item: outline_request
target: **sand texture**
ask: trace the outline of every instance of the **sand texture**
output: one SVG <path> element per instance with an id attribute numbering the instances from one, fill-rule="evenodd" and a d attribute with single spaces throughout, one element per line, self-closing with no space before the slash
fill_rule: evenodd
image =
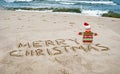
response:
<path id="1" fill-rule="evenodd" d="M 119 32 L 120 26 L 120 19 L 112 18 L 95 17 L 91 16 L 86 16 L 78 14 L 53 13 L 39 12 L 24 12 L 8 11 L 0 10 L 0 74 L 120 74 L 120 30 Z M 91 28 L 93 32 L 98 33 L 98 34 L 99 35 L 94 37 L 94 41 L 92 45 L 88 47 L 88 46 L 83 44 L 82 41 L 82 36 L 78 36 L 78 32 L 84 32 L 85 30 L 83 24 L 84 22 L 88 22 L 91 26 Z"/>

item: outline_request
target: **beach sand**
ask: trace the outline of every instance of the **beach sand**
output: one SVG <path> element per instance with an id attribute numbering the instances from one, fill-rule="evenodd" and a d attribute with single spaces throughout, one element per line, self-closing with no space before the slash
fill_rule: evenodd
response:
<path id="1" fill-rule="evenodd" d="M 120 26 L 120 19 L 114 18 L 101 17 L 87 16 L 79 14 L 56 13 L 48 12 L 50 13 L 44 12 L 26 12 L 10 11 L 0 10 L 0 74 L 120 74 L 120 30 L 119 32 Z M 92 46 L 98 49 L 96 49 L 92 48 L 88 51 L 86 47 L 88 46 L 82 44 L 82 36 L 78 36 L 78 32 L 84 32 L 85 30 L 83 24 L 84 22 L 88 22 L 91 26 L 92 31 L 99 34 L 96 37 L 95 35 L 93 44 L 90 46 Z M 76 47 L 75 51 L 72 46 L 81 46 L 81 48 L 80 49 Z M 85 51 L 83 48 L 82 50 L 82 45 L 84 48 L 85 46 Z"/>

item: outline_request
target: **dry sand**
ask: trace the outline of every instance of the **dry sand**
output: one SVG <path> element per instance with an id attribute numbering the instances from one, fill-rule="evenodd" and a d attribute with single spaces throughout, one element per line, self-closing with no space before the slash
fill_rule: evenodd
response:
<path id="1" fill-rule="evenodd" d="M 55 13 L 29 12 L 25 12 L 5 11 L 1 10 L 0 13 L 0 74 L 120 74 L 120 30 L 119 32 L 120 26 L 120 19 L 112 18 L 95 17 L 91 16 L 86 16 L 78 14 L 65 14 Z M 49 48 L 56 47 L 59 47 L 65 44 L 57 45 L 55 41 L 56 40 L 64 40 L 67 45 L 71 46 L 75 46 L 79 45 L 86 46 L 82 44 L 82 36 L 78 36 L 78 34 L 77 34 L 79 31 L 84 32 L 84 27 L 82 23 L 87 22 L 91 25 L 92 31 L 98 33 L 98 37 L 94 37 L 94 43 L 91 45 L 93 46 L 98 43 L 102 46 L 108 47 L 111 50 L 105 51 L 100 51 L 102 50 L 100 49 L 104 47 L 99 47 L 99 51 L 98 51 L 91 49 L 90 51 L 86 52 L 82 50 L 77 49 L 76 51 L 71 51 L 69 48 L 68 51 L 64 51 L 60 48 L 53 50 Z M 44 49 L 41 55 L 37 56 L 36 55 L 35 50 L 39 49 L 38 47 L 33 47 L 31 43 L 35 41 L 39 41 L 43 43 L 41 44 L 42 48 L 40 48 L 40 49 Z M 18 47 L 19 43 L 26 43 L 29 42 L 31 47 L 26 47 L 28 46 L 22 47 Z M 16 50 L 20 51 L 21 52 L 16 52 L 13 54 L 21 54 L 24 56 L 10 56 L 10 52 Z M 48 45 L 50 46 L 45 45 L 45 41 L 48 41 L 46 40 L 53 41 L 54 44 Z M 23 54 L 27 51 L 26 50 L 33 52 L 33 54 L 30 54 L 27 56 Z M 70 39 L 74 40 L 75 38 L 79 44 L 77 44 L 73 41 L 74 42 L 70 41 Z M 51 52 L 48 54 L 45 48 L 48 48 L 48 50 L 52 51 L 52 55 Z M 37 42 L 36 45 L 39 45 Z M 54 53 L 57 52 L 56 54 Z"/>

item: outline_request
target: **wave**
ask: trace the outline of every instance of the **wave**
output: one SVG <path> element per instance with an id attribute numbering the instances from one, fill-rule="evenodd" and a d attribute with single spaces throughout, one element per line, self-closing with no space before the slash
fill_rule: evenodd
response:
<path id="1" fill-rule="evenodd" d="M 118 4 L 112 1 L 83 1 L 85 0 L 80 1 L 76 0 L 78 1 L 74 0 L 76 1 L 68 0 L 4 0 L 7 2 L 25 2 L 38 1 L 36 2 L 41 1 L 48 1 L 59 2 L 60 4 L 64 4 L 68 5 L 73 4 L 71 5 L 81 3 L 94 4 L 103 4 L 112 5 L 116 5 Z"/>
<path id="2" fill-rule="evenodd" d="M 108 13 L 107 9 L 106 11 L 100 10 L 82 10 L 82 14 L 92 16 L 100 16 L 105 13 Z"/>
<path id="3" fill-rule="evenodd" d="M 111 5 L 115 5 L 117 4 L 112 1 L 81 1 L 79 2 L 85 3 L 98 4 L 106 4 Z"/>
<path id="4" fill-rule="evenodd" d="M 100 4 L 113 5 L 118 5 L 112 1 L 61 1 L 58 3 L 65 4 L 74 4 L 81 3 L 94 4 Z"/>
<path id="5" fill-rule="evenodd" d="M 25 2 L 30 2 L 34 0 L 4 0 L 7 2 L 20 2 L 18 1 Z"/>
<path id="6" fill-rule="evenodd" d="M 81 14 L 89 16 L 100 16 L 105 13 L 106 13 L 110 12 L 106 10 L 107 11 L 103 10 L 105 11 L 101 10 L 82 10 L 82 13 Z M 28 12 L 53 12 L 53 10 L 40 10 L 42 11 L 38 10 L 24 10 L 27 8 L 23 9 L 18 9 L 14 11 Z M 64 13 L 66 12 L 61 12 Z M 68 11 L 68 13 L 69 13 L 69 12 Z M 73 14 L 73 13 L 72 12 L 72 14 Z"/>
<path id="7" fill-rule="evenodd" d="M 69 2 L 58 2 L 61 4 L 69 5 L 73 5 L 77 3 Z"/>

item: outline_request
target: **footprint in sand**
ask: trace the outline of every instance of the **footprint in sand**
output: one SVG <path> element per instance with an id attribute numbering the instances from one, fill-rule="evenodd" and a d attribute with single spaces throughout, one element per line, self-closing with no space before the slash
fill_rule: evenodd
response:
<path id="1" fill-rule="evenodd" d="M 87 18 L 85 19 L 89 19 L 91 18 Z"/>
<path id="2" fill-rule="evenodd" d="M 64 21 L 62 22 L 66 22 L 68 21 Z"/>
<path id="3" fill-rule="evenodd" d="M 72 27 L 73 27 L 73 25 L 69 25 Z"/>
<path id="4" fill-rule="evenodd" d="M 25 26 L 22 25 L 21 27 L 23 28 Z"/>
<path id="5" fill-rule="evenodd" d="M 104 24 L 100 24 L 103 25 L 104 27 Z"/>
<path id="6" fill-rule="evenodd" d="M 4 18 L 4 20 L 10 20 L 10 18 Z"/>
<path id="7" fill-rule="evenodd" d="M 58 70 L 63 74 L 69 74 L 69 72 L 64 69 L 60 69 L 62 70 Z"/>
<path id="8" fill-rule="evenodd" d="M 73 27 L 75 23 L 73 22 L 71 22 L 69 23 L 71 27 Z"/>
<path id="9" fill-rule="evenodd" d="M 72 22 L 69 22 L 69 24 L 73 24 L 72 25 L 76 23 Z"/>
<path id="10" fill-rule="evenodd" d="M 29 21 L 30 21 L 30 19 L 26 20 Z"/>
<path id="11" fill-rule="evenodd" d="M 0 30 L 4 30 L 10 28 L 8 27 L 3 27 L 5 28 L 0 28 Z"/>
<path id="12" fill-rule="evenodd" d="M 58 22 L 53 22 L 55 24 Z"/>
<path id="13" fill-rule="evenodd" d="M 17 18 L 19 20 L 23 20 L 21 18 Z"/>
<path id="14" fill-rule="evenodd" d="M 42 21 L 48 21 L 44 19 L 43 19 Z"/>
<path id="15" fill-rule="evenodd" d="M 26 15 L 22 15 L 20 16 L 24 16 Z"/>
<path id="16" fill-rule="evenodd" d="M 64 16 L 62 17 L 66 17 L 68 16 Z"/>
<path id="17" fill-rule="evenodd" d="M 101 26 L 98 27 L 101 28 Z"/>
<path id="18" fill-rule="evenodd" d="M 22 25 L 22 26 L 17 28 L 17 29 L 21 29 L 25 27 Z"/>
<path id="19" fill-rule="evenodd" d="M 34 16 L 36 15 L 31 15 Z"/>
<path id="20" fill-rule="evenodd" d="M 53 16 L 57 16 L 55 13 Z"/>
<path id="21" fill-rule="evenodd" d="M 116 20 L 111 20 L 114 21 Z"/>
<path id="22" fill-rule="evenodd" d="M 45 17 L 45 15 L 42 15 L 42 17 Z"/>
<path id="23" fill-rule="evenodd" d="M 12 16 L 17 16 L 14 14 L 12 14 Z"/>

